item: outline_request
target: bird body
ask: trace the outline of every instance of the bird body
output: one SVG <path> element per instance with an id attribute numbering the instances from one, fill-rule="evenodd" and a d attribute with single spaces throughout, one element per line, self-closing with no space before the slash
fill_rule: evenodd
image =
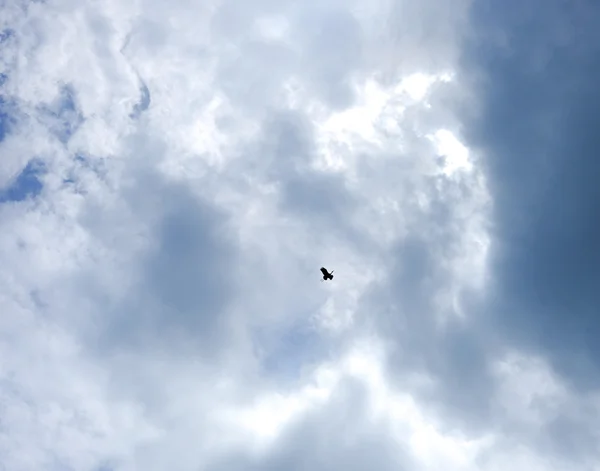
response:
<path id="1" fill-rule="evenodd" d="M 321 267 L 320 270 L 322 272 L 323 276 L 323 280 L 332 280 L 333 278 L 333 272 L 332 270 L 330 274 L 325 267 Z"/>

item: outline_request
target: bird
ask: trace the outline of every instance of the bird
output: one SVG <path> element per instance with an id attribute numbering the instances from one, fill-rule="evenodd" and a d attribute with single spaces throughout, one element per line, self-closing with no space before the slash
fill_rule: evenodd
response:
<path id="1" fill-rule="evenodd" d="M 323 280 L 332 280 L 333 278 L 333 269 L 330 274 L 325 267 L 321 267 L 320 270 L 322 272 L 323 276 Z"/>

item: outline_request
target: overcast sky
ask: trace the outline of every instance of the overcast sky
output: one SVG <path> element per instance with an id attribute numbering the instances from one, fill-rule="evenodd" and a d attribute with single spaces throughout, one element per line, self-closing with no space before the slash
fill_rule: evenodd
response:
<path id="1" fill-rule="evenodd" d="M 8 471 L 289 471 L 440 471 L 545 471 L 600 470 L 600 118 L 600 5 L 588 0 L 303 0 L 11 0 L 0 2 L 0 469 Z M 320 266 L 335 270 L 333 281 L 321 282 Z"/>

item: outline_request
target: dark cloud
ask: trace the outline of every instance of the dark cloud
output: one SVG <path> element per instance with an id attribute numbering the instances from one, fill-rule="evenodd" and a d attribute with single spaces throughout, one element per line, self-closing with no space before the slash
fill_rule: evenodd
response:
<path id="1" fill-rule="evenodd" d="M 226 230 L 225 217 L 214 208 L 182 189 L 174 194 L 157 229 L 157 245 L 149 252 L 144 271 L 147 275 L 146 281 L 149 292 L 168 314 L 163 327 L 168 330 L 168 325 L 184 328 L 201 336 L 206 340 L 216 333 L 217 320 L 226 306 L 231 295 L 229 279 L 235 279 L 234 247 L 228 243 L 229 235 Z"/>
<path id="2" fill-rule="evenodd" d="M 452 275 L 444 267 L 444 262 L 457 254 L 465 221 L 457 209 L 471 190 L 463 183 L 444 180 L 441 191 L 431 182 L 428 194 L 432 203 L 426 212 L 415 207 L 416 220 L 412 237 L 401 240 L 389 254 L 390 280 L 376 287 L 365 301 L 366 325 L 374 326 L 393 347 L 387 359 L 387 371 L 398 386 L 415 392 L 431 410 L 447 418 L 445 422 L 474 432 L 497 428 L 509 436 L 519 436 L 534 448 L 562 459 L 582 459 L 595 449 L 588 425 L 565 415 L 542 427 L 537 440 L 510 420 L 493 404 L 497 382 L 490 370 L 490 362 L 509 343 L 516 342 L 526 350 L 543 348 L 561 371 L 580 384 L 595 384 L 593 373 L 598 359 L 594 340 L 600 332 L 598 285 L 600 278 L 600 225 L 596 216 L 600 208 L 600 161 L 594 158 L 597 143 L 595 110 L 600 104 L 600 95 L 593 81 L 599 70 L 597 30 L 588 19 L 600 12 L 597 7 L 582 3 L 559 7 L 558 3 L 537 2 L 539 9 L 515 2 L 477 1 L 473 13 L 477 39 L 467 43 L 463 77 L 471 81 L 476 113 L 465 115 L 464 125 L 470 146 L 482 151 L 484 168 L 494 203 L 492 261 L 493 288 L 483 303 L 476 299 L 469 299 L 467 319 L 442 322 L 436 296 L 450 285 Z M 411 372 L 422 372 L 434 380 L 433 385 L 411 384 Z"/>
<path id="3" fill-rule="evenodd" d="M 466 122 L 470 144 L 482 150 L 488 182 L 494 201 L 493 261 L 491 267 L 495 281 L 495 289 L 485 310 L 492 308 L 496 316 L 496 325 L 517 342 L 546 350 L 560 370 L 581 385 L 591 379 L 590 372 L 597 369 L 600 328 L 600 218 L 600 161 L 597 157 L 600 141 L 599 127 L 600 91 L 596 82 L 600 71 L 600 5 L 587 1 L 566 2 L 537 0 L 530 2 L 477 0 L 472 17 L 475 33 L 465 56 L 465 76 L 471 78 L 476 111 Z M 582 363 L 580 353 L 592 361 Z"/>
<path id="4" fill-rule="evenodd" d="M 441 268 L 440 259 L 443 255 L 435 252 L 435 246 L 419 238 L 410 238 L 399 243 L 390 255 L 392 266 L 389 279 L 382 285 L 376 287 L 366 299 L 365 311 L 369 317 L 365 322 L 373 326 L 392 347 L 386 360 L 387 370 L 393 383 L 401 389 L 415 392 L 428 407 L 444 417 L 451 423 L 472 431 L 479 431 L 488 428 L 491 415 L 491 398 L 494 387 L 494 382 L 489 370 L 489 359 L 494 355 L 494 348 L 483 334 L 484 330 L 479 319 L 461 320 L 454 318 L 452 313 L 447 314 L 436 305 L 436 296 L 441 292 L 439 288 L 448 285 L 443 281 L 450 275 Z M 423 373 L 433 380 L 433 385 L 411 384 L 409 379 L 413 373 Z M 378 314 L 371 318 L 370 313 Z"/>
<path id="5" fill-rule="evenodd" d="M 185 350 L 192 349 L 210 357 L 218 356 L 224 349 L 231 332 L 227 310 L 235 298 L 238 279 L 236 270 L 237 250 L 227 214 L 195 193 L 184 183 L 170 182 L 151 172 L 139 172 L 135 178 L 135 185 L 121 191 L 121 210 L 130 217 L 126 230 L 121 232 L 114 221 L 98 207 L 94 213 L 94 221 L 87 222 L 95 227 L 114 226 L 96 232 L 101 244 L 113 244 L 123 250 L 136 244 L 128 238 L 147 237 L 145 248 L 127 256 L 135 265 L 127 267 L 128 278 L 122 281 L 131 288 L 124 294 L 105 293 L 94 273 L 85 279 L 92 296 L 107 307 L 98 321 L 100 330 L 90 333 L 101 348 L 128 350 L 138 348 L 172 348 L 177 346 Z M 118 266 L 127 262 L 123 260 L 116 262 Z M 136 227 L 141 229 L 142 234 L 136 233 Z"/>
<path id="6" fill-rule="evenodd" d="M 589 415 L 579 418 L 575 418 L 571 417 L 567 414 L 560 414 L 542 427 L 543 433 L 538 435 L 538 441 L 537 445 L 542 453 L 553 455 L 559 457 L 576 456 L 580 459 L 594 459 L 597 452 L 598 435 L 586 422 L 585 418 L 597 417 L 596 411 L 590 410 Z"/>

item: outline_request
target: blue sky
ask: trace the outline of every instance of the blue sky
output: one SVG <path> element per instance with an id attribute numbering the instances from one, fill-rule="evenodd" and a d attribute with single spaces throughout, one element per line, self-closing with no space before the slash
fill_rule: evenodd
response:
<path id="1" fill-rule="evenodd" d="M 8 470 L 54 469 L 101 470 L 365 470 L 530 471 L 593 470 L 599 468 L 600 358 L 596 340 L 599 332 L 600 237 L 597 143 L 599 8 L 591 2 L 468 0 L 232 1 L 150 0 L 143 2 L 53 0 L 44 2 L 18 1 L 1 4 L 0 10 L 0 182 L 0 404 L 0 464 Z M 334 281 L 321 283 L 320 266 L 335 270 Z"/>
<path id="2" fill-rule="evenodd" d="M 13 182 L 3 189 L 0 195 L 0 202 L 5 203 L 22 201 L 28 198 L 34 198 L 39 195 L 43 187 L 40 174 L 43 173 L 43 165 L 39 165 L 35 160 L 31 160 L 25 167 L 16 177 Z"/>

